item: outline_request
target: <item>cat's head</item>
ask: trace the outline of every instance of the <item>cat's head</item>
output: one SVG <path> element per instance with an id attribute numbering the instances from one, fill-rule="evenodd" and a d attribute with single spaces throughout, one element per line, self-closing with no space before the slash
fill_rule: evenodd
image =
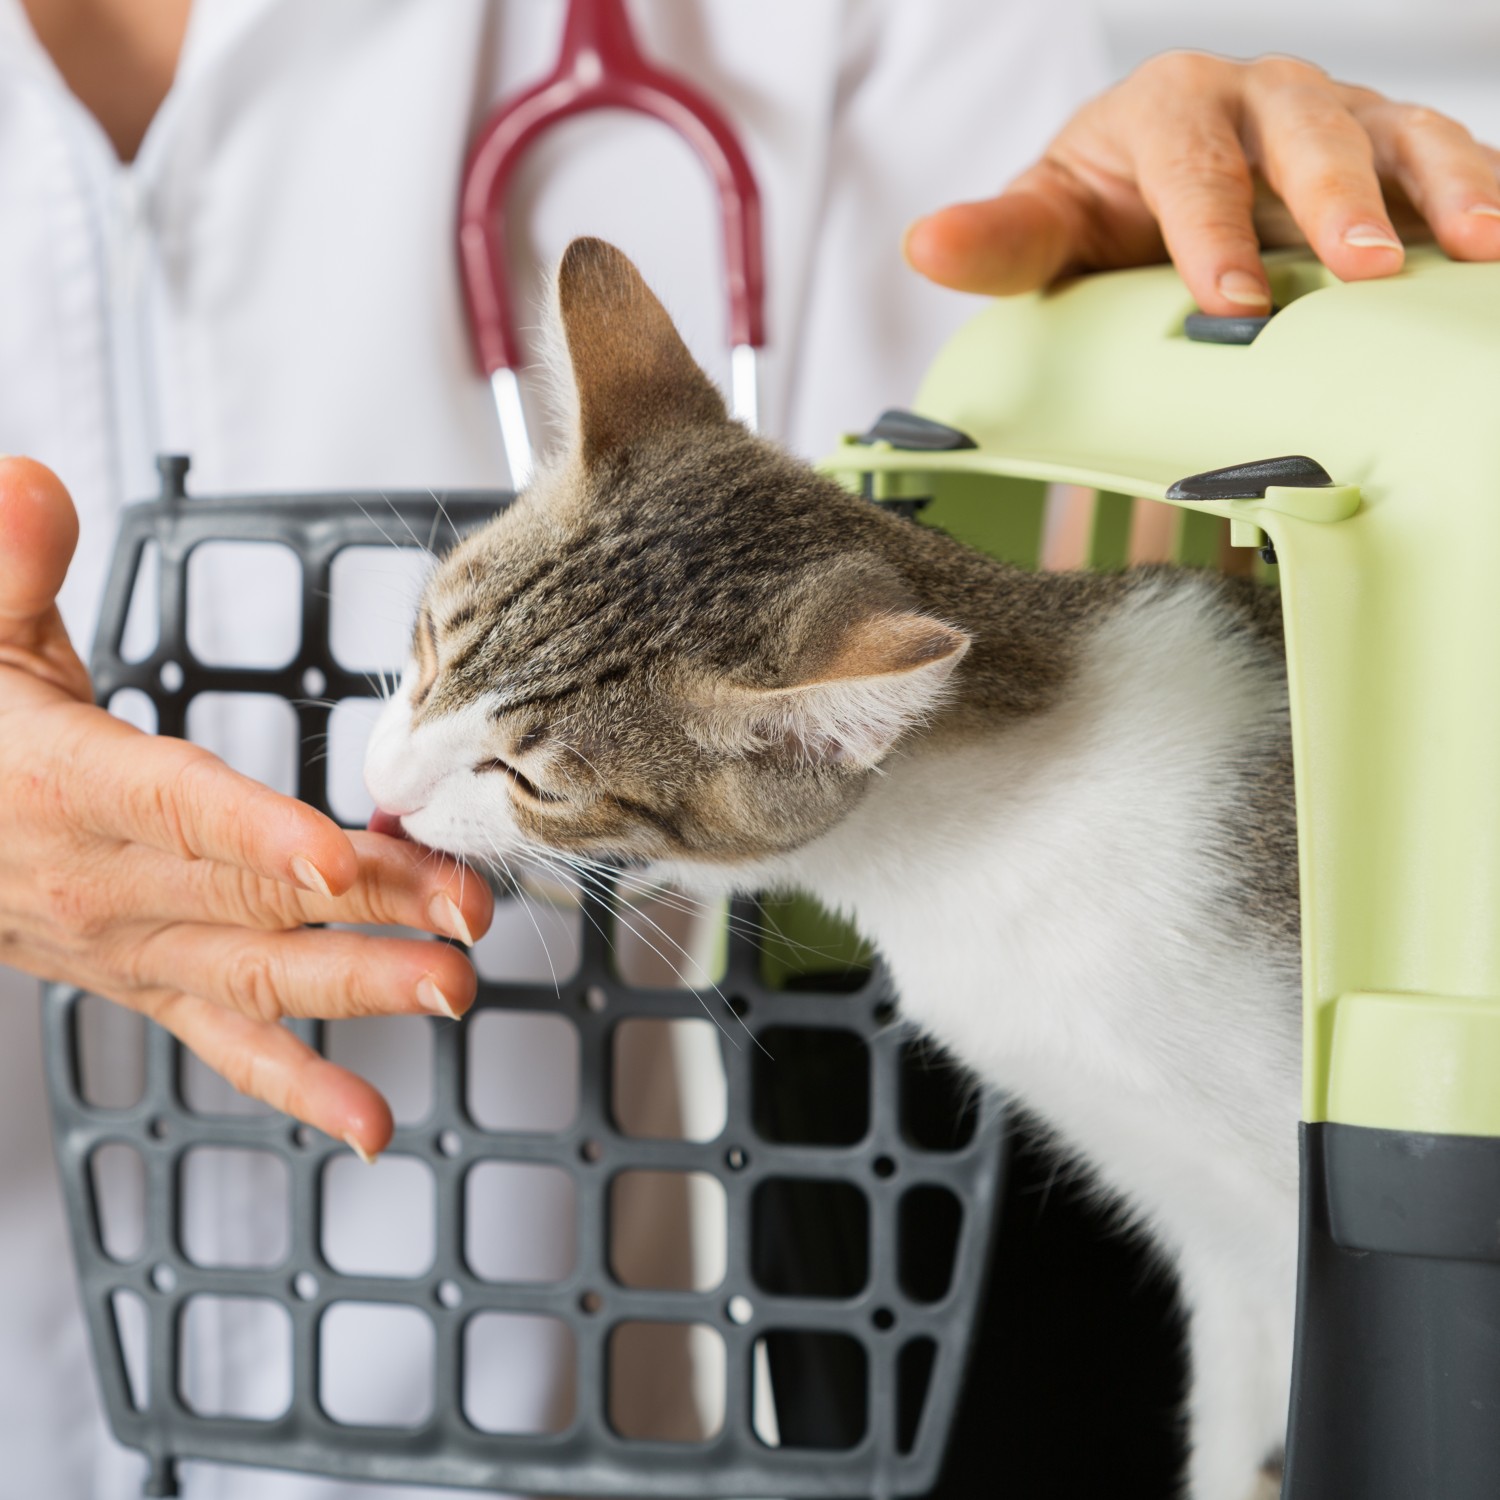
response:
<path id="1" fill-rule="evenodd" d="M 596 859 L 740 864 L 784 852 L 819 836 L 849 810 L 885 757 L 936 709 L 969 637 L 916 609 L 899 561 L 910 530 L 730 420 L 718 391 L 693 361 L 664 310 L 622 253 L 595 239 L 570 245 L 557 274 L 557 304 L 570 396 L 570 447 L 514 504 L 446 556 L 424 591 L 409 664 L 372 737 L 365 770 L 370 792 L 416 841 L 481 860 L 537 848 Z"/>

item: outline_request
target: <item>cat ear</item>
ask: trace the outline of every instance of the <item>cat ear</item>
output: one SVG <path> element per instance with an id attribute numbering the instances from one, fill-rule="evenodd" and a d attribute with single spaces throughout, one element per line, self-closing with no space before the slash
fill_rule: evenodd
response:
<path id="1" fill-rule="evenodd" d="M 874 767 L 906 731 L 931 717 L 946 695 L 950 676 L 972 641 L 967 634 L 926 615 L 912 612 L 885 612 L 857 618 L 840 632 L 830 651 L 794 674 L 797 681 L 769 688 L 717 684 L 701 721 L 707 740 L 720 748 L 746 753 L 785 748 L 814 764 Z"/>
<path id="2" fill-rule="evenodd" d="M 728 420 L 722 396 L 692 358 L 667 313 L 630 260 L 614 246 L 596 238 L 580 238 L 569 244 L 556 275 L 557 310 L 575 385 L 578 441 L 583 461 L 591 465 L 648 432 L 674 426 L 713 424 Z"/>

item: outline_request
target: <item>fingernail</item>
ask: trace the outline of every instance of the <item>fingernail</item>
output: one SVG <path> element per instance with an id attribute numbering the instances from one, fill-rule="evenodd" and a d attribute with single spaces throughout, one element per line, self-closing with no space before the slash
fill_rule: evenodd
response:
<path id="1" fill-rule="evenodd" d="M 1500 206 L 1482 203 L 1471 206 L 1467 211 L 1469 214 L 1500 218 Z"/>
<path id="2" fill-rule="evenodd" d="M 1224 298 L 1238 306 L 1267 310 L 1270 306 L 1270 296 L 1263 283 L 1251 273 L 1241 270 L 1229 270 L 1218 279 L 1217 289 Z"/>
<path id="3" fill-rule="evenodd" d="M 295 878 L 306 890 L 324 897 L 332 897 L 332 892 L 325 878 L 315 865 L 303 855 L 295 855 L 291 862 L 292 872 Z"/>
<path id="4" fill-rule="evenodd" d="M 1380 248 L 1398 251 L 1403 249 L 1401 242 L 1388 230 L 1379 225 L 1369 224 L 1355 225 L 1344 232 L 1343 239 L 1346 244 L 1358 248 Z"/>
<path id="5" fill-rule="evenodd" d="M 901 240 L 901 251 L 904 259 L 910 260 L 912 238 L 927 221 L 930 215 L 923 215 L 909 223 L 903 232 Z"/>
<path id="6" fill-rule="evenodd" d="M 430 1012 L 456 1021 L 460 1019 L 459 1014 L 435 982 L 431 976 L 425 976 L 417 985 L 417 997 L 423 1008 Z"/>
<path id="7" fill-rule="evenodd" d="M 365 1165 L 370 1166 L 375 1163 L 376 1158 L 366 1151 L 352 1133 L 347 1133 L 341 1138 Z"/>
<path id="8" fill-rule="evenodd" d="M 453 900 L 445 894 L 439 893 L 429 902 L 429 913 L 435 926 L 443 932 L 466 946 L 472 947 L 475 941 L 461 911 Z"/>

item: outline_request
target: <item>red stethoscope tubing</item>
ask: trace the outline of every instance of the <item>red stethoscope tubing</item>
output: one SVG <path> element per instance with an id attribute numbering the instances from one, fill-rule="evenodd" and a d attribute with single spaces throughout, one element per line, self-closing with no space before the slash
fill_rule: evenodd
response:
<path id="1" fill-rule="evenodd" d="M 515 376 L 524 363 L 506 257 L 506 192 L 523 155 L 548 128 L 576 115 L 603 108 L 627 109 L 653 117 L 682 135 L 711 174 L 718 192 L 723 229 L 736 416 L 756 425 L 755 351 L 765 345 L 763 232 L 759 191 L 745 152 L 722 113 L 684 79 L 655 67 L 640 53 L 623 0 L 569 0 L 559 55 L 553 70 L 535 85 L 500 104 L 484 121 L 471 147 L 462 178 L 458 240 L 462 280 L 478 362 L 494 390 L 513 479 L 519 489 L 531 471 L 531 454 Z"/>

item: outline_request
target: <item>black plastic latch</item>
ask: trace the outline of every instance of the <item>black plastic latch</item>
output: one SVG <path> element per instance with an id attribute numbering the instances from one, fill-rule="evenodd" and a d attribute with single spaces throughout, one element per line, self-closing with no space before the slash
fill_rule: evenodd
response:
<path id="1" fill-rule="evenodd" d="M 1187 315 L 1184 324 L 1184 334 L 1190 341 L 1231 345 L 1247 345 L 1253 342 L 1279 309 L 1273 308 L 1269 314 L 1257 316 L 1242 316 L 1238 315 L 1220 316 L 1197 312 Z"/>
<path id="2" fill-rule="evenodd" d="M 1228 467 L 1188 476 L 1175 482 L 1166 492 L 1166 499 L 1204 501 L 1263 497 L 1270 486 L 1319 488 L 1333 485 L 1334 481 L 1324 468 L 1311 458 L 1301 455 L 1288 455 Z"/>
<path id="3" fill-rule="evenodd" d="M 161 481 L 160 496 L 161 500 L 173 500 L 186 498 L 185 480 L 190 467 L 190 457 L 179 454 L 159 454 L 154 461 Z"/>
<path id="4" fill-rule="evenodd" d="M 977 444 L 970 436 L 955 428 L 902 409 L 889 409 L 883 412 L 871 428 L 855 440 L 860 443 L 868 445 L 883 441 L 900 450 L 927 451 L 952 451 L 977 448 Z"/>

